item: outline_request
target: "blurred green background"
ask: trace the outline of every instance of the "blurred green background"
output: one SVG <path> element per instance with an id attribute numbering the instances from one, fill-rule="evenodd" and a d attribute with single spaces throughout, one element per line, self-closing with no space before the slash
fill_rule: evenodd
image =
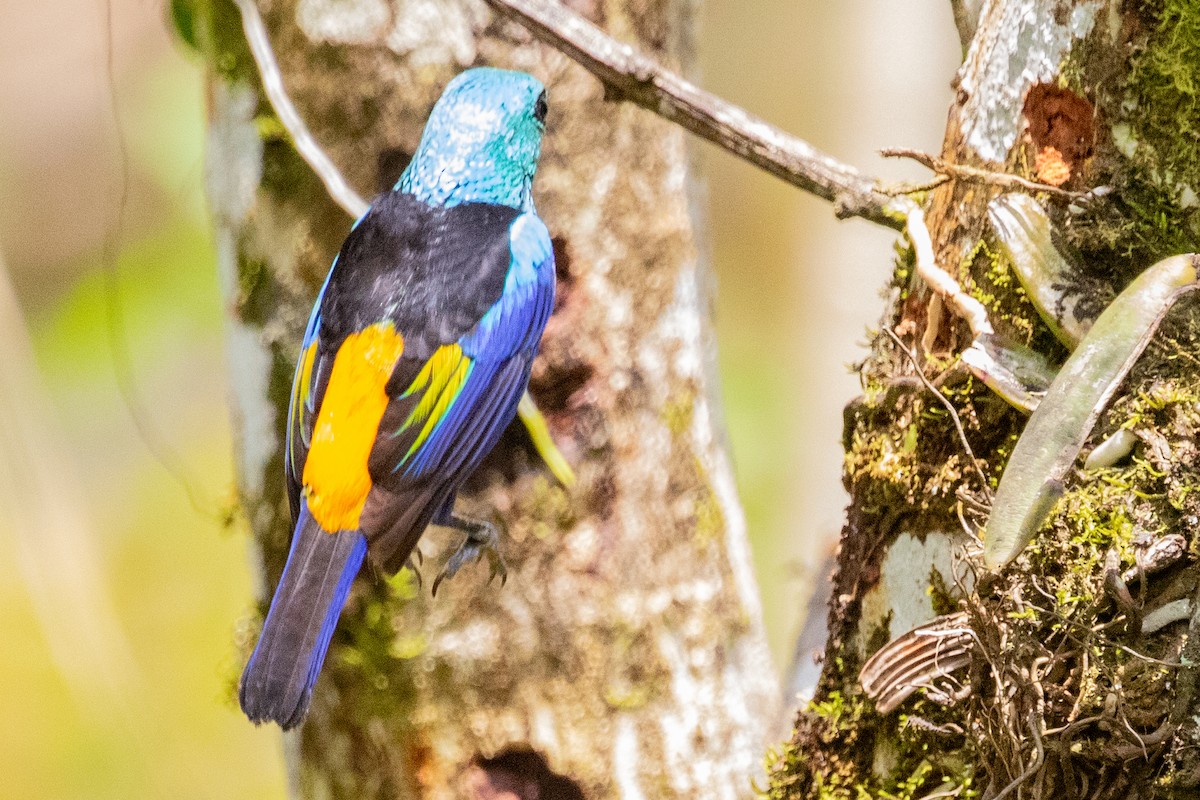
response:
<path id="1" fill-rule="evenodd" d="M 113 0 L 110 51 L 104 3 L 66 0 L 21 5 L 5 0 L 0 13 L 0 255 L 0 424 L 0 705 L 7 723 L 0 727 L 1 798 L 282 798 L 281 741 L 274 729 L 253 729 L 238 712 L 231 694 L 254 585 L 245 531 L 221 522 L 234 497 L 221 308 L 202 190 L 205 90 L 200 64 L 172 41 L 161 4 Z M 861 222 L 838 223 L 825 205 L 706 145 L 697 145 L 709 196 L 712 251 L 719 275 L 718 318 L 725 410 L 776 662 L 782 669 L 807 602 L 812 573 L 832 549 L 845 500 L 839 484 L 841 408 L 858 387 L 845 365 L 860 357 L 864 330 L 878 318 L 893 236 Z M 708 0 L 702 22 L 700 82 L 861 169 L 890 177 L 922 177 L 909 165 L 883 162 L 874 151 L 894 144 L 938 151 L 959 51 L 946 0 L 839 0 Z M 119 388 L 123 352 L 144 407 L 134 413 Z M 117 276 L 120 326 L 111 327 L 104 283 Z M 108 63 L 111 54 L 120 127 L 114 122 Z M 124 185 L 128 192 L 118 240 L 114 238 Z M 117 272 L 104 271 L 108 252 L 116 253 Z"/>

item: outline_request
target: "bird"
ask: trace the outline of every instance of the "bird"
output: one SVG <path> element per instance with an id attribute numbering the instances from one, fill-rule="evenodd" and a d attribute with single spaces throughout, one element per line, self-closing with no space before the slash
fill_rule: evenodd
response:
<path id="1" fill-rule="evenodd" d="M 395 186 L 377 197 L 353 226 L 331 266 L 306 327 L 295 372 L 288 415 L 284 461 L 294 531 L 288 557 L 258 641 L 239 682 L 239 704 L 252 723 L 274 722 L 287 731 L 304 721 L 330 641 L 351 586 L 366 560 L 387 575 L 407 565 L 423 532 L 430 523 L 459 530 L 466 538 L 446 563 L 434 586 L 487 553 L 494 576 L 504 574 L 495 525 L 454 513 L 456 493 L 514 417 L 554 301 L 555 269 L 550 233 L 533 206 L 532 188 L 548 111 L 545 86 L 530 74 L 479 66 L 452 79 L 432 109 L 418 147 Z"/>

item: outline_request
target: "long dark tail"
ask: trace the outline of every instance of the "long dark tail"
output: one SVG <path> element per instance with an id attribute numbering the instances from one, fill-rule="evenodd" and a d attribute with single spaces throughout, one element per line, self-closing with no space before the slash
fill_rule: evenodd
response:
<path id="1" fill-rule="evenodd" d="M 366 551 L 366 538 L 358 531 L 325 532 L 303 506 L 284 571 L 276 591 L 259 641 L 242 675 L 239 691 L 240 706 L 254 724 L 273 720 L 286 731 L 303 721 L 334 629 L 353 580 L 361 568 Z"/>

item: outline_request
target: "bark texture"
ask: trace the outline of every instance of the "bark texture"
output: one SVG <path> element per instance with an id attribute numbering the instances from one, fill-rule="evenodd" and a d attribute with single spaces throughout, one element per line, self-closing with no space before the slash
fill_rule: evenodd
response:
<path id="1" fill-rule="evenodd" d="M 598 81 L 471 0 L 277 0 L 261 6 L 288 90 L 313 131 L 354 186 L 367 196 L 392 184 L 415 147 L 429 108 L 452 75 L 477 63 L 529 70 L 547 83 L 552 111 L 534 198 L 555 239 L 560 294 L 530 386 L 579 479 L 573 490 L 556 485 L 515 426 L 460 496 L 460 510 L 502 522 L 508 585 L 486 586 L 486 567 L 464 570 L 432 599 L 404 573 L 391 581 L 370 575 L 356 583 L 319 683 L 310 719 L 287 744 L 293 794 L 298 797 L 747 797 L 774 719 L 777 690 L 762 627 L 745 534 L 713 400 L 707 275 L 691 213 L 688 154 L 683 132 L 639 109 L 607 102 Z M 294 152 L 263 100 L 232 4 L 199 5 L 196 41 L 211 63 L 210 189 L 230 315 L 242 502 L 264 560 L 263 605 L 282 568 L 289 535 L 280 446 L 291 371 L 311 301 L 349 224 Z M 693 4 L 676 0 L 612 0 L 572 4 L 610 31 L 672 64 L 687 66 L 694 22 Z M 435 527 L 423 542 L 429 578 L 454 540 Z M 247 648 L 258 624 L 246 625 Z"/>
<path id="2" fill-rule="evenodd" d="M 923 351 L 922 367 L 954 404 L 991 486 L 981 486 L 947 414 L 887 337 L 879 336 L 862 370 L 865 395 L 846 409 L 846 482 L 851 494 L 829 616 L 831 633 L 818 693 L 772 767 L 771 797 L 1192 797 L 1200 784 L 1196 687 L 1198 618 L 1192 612 L 1200 574 L 1195 562 L 1200 478 L 1200 367 L 1195 303 L 1176 309 L 1099 420 L 1088 447 L 1124 426 L 1138 437 L 1131 458 L 1098 472 L 1074 471 L 1041 533 L 1017 561 L 995 575 L 981 570 L 958 514 L 977 530 L 986 520 L 989 497 L 1026 420 L 958 366 L 957 356 L 971 340 L 966 325 L 945 315 L 913 276 L 911 252 L 900 252 L 884 322 Z M 1068 204 L 1041 196 L 1059 234 L 1055 245 L 1078 256 L 1077 293 L 1097 309 L 1160 258 L 1200 248 L 1196 192 L 1200 182 L 1200 6 L 1190 0 L 988 0 L 956 81 L 942 155 L 947 162 L 1058 181 L 1074 192 L 1109 186 L 1109 193 Z M 987 224 L 987 204 L 1003 189 L 954 179 L 932 192 L 925 204 L 939 264 L 986 306 L 998 333 L 1061 362 L 1067 353 L 1038 318 Z M 880 714 L 858 684 L 859 668 L 883 644 L 939 614 L 964 613 L 969 666 L 954 671 L 935 692 L 917 692 L 890 714 Z M 1150 577 L 1137 577 L 1140 563 L 1174 536 L 1189 543 L 1191 553 Z M 1161 609 L 1186 609 L 1163 627 L 1141 634 L 1141 617 Z M 1124 575 L 1133 591 L 1125 596 L 1113 573 Z"/>

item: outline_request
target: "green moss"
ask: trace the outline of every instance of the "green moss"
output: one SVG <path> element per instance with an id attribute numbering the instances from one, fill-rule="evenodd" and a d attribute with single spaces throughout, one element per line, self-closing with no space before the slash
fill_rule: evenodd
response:
<path id="1" fill-rule="evenodd" d="M 419 574 L 409 567 L 405 567 L 391 576 L 383 576 L 383 580 L 388 586 L 393 597 L 402 601 L 414 600 L 419 594 L 421 589 Z"/>
<path id="2" fill-rule="evenodd" d="M 423 654 L 428 648 L 428 638 L 421 632 L 406 634 L 397 634 L 389 649 L 389 654 L 394 658 L 402 660 L 413 659 Z"/>
<path id="3" fill-rule="evenodd" d="M 394 581 L 358 585 L 347 612 L 343 614 L 335 634 L 335 646 L 330 648 L 330 663 L 325 667 L 338 687 L 336 702 L 343 707 L 350 703 L 358 709 L 353 716 L 362 719 L 387 716 L 398 702 L 411 703 L 416 695 L 409 670 L 403 668 L 403 663 L 419 655 L 428 645 L 418 636 L 397 639 L 394 621 L 401 607 L 409 601 L 393 590 Z M 404 578 L 401 585 L 407 584 L 410 579 Z"/>
<path id="4" fill-rule="evenodd" d="M 1087 184 L 1112 186 L 1111 202 L 1097 204 L 1069 221 L 1068 234 L 1094 264 L 1102 264 L 1118 286 L 1164 256 L 1200 249 L 1200 28 L 1200 5 L 1191 0 L 1161 0 L 1141 3 L 1131 14 L 1138 17 L 1132 40 L 1122 44 L 1123 54 L 1092 46 L 1064 71 L 1071 88 L 1082 94 L 1094 96 L 1101 110 L 1097 117 L 1109 124 L 1098 132 L 1097 157 Z M 1105 75 L 1126 57 L 1131 69 L 1117 81 L 1096 80 L 1089 86 L 1085 76 Z"/>
<path id="5" fill-rule="evenodd" d="M 922 702 L 917 709 L 928 717 L 902 715 L 880 718 L 861 694 L 832 692 L 822 701 L 812 703 L 800 716 L 794 738 L 780 751 L 768 755 L 771 783 L 764 795 L 771 800 L 809 796 L 826 800 L 863 800 L 870 798 L 913 800 L 938 792 L 953 791 L 955 797 L 976 798 L 970 745 L 963 739 L 934 731 L 938 718 L 947 716 L 945 710 Z M 866 745 L 857 758 L 847 757 L 859 744 Z M 861 740 L 863 730 L 872 730 L 874 739 Z M 831 744 L 838 755 L 830 755 Z"/>
<path id="6" fill-rule="evenodd" d="M 240 261 L 238 276 L 238 294 L 234 301 L 238 317 L 244 323 L 262 325 L 272 318 L 278 301 L 277 288 L 270 278 L 268 266 L 261 260 L 244 257 Z"/>
<path id="7" fill-rule="evenodd" d="M 959 610 L 959 603 L 958 599 L 960 592 L 954 587 L 948 585 L 940 570 L 932 567 L 929 572 L 930 585 L 928 592 L 931 602 L 933 613 L 938 616 L 952 613 Z"/>
<path id="8" fill-rule="evenodd" d="M 1051 523 L 1052 530 L 1036 538 L 1029 548 L 1029 557 L 1039 575 L 1045 578 L 1056 599 L 1056 611 L 1069 616 L 1077 610 L 1094 604 L 1102 594 L 1102 571 L 1107 552 L 1111 547 L 1128 556 L 1133 534 L 1128 503 L 1128 491 L 1117 482 L 1101 479 L 1088 482 L 1069 491 L 1057 507 L 1057 519 Z"/>
<path id="9" fill-rule="evenodd" d="M 195 50 L 200 50 L 200 45 L 197 37 L 196 26 L 196 2 L 192 0 L 171 0 L 168 10 L 171 28 L 184 44 Z"/>
<path id="10" fill-rule="evenodd" d="M 1140 446 L 1131 458 L 1116 466 L 1084 474 L 1070 485 L 1042 532 L 1031 543 L 1026 553 L 1032 570 L 1044 579 L 1058 602 L 1058 612 L 1067 614 L 1100 601 L 1103 565 L 1108 550 L 1115 549 L 1125 565 L 1133 563 L 1132 543 L 1136 534 L 1155 536 L 1176 528 L 1182 511 L 1194 509 L 1198 502 L 1192 490 L 1199 478 L 1191 453 L 1183 452 L 1167 466 L 1156 464 Z M 1138 388 L 1117 400 L 1090 441 L 1097 443 L 1121 428 L 1150 431 L 1168 430 L 1184 437 L 1176 447 L 1187 450 L 1192 433 L 1200 428 L 1200 375 L 1172 378 L 1152 378 L 1148 375 L 1161 373 L 1171 358 L 1167 352 L 1136 369 L 1144 378 L 1134 383 Z"/>
<path id="11" fill-rule="evenodd" d="M 644 686 L 620 686 L 611 685 L 605 687 L 604 698 L 605 703 L 616 710 L 632 710 L 644 707 L 649 699 L 649 694 Z"/>
<path id="12" fill-rule="evenodd" d="M 1200 6 L 1192 0 L 1166 0 L 1150 22 L 1153 27 L 1141 53 L 1133 57 L 1128 95 L 1122 107 L 1130 110 L 1125 120 L 1130 126 L 1136 147 L 1130 159 L 1138 183 L 1145 185 L 1147 191 L 1141 194 L 1142 204 L 1131 203 L 1144 230 L 1148 245 L 1158 250 L 1155 257 L 1198 249 L 1200 242 L 1196 202 L 1200 187 L 1200 14 Z"/>
<path id="13" fill-rule="evenodd" d="M 705 546 L 719 541 L 725 533 L 725 517 L 709 478 L 708 471 L 697 455 L 682 456 L 690 460 L 694 474 L 688 477 L 689 482 L 695 482 L 699 488 L 693 493 L 693 523 L 690 528 L 696 541 Z M 667 400 L 660 413 L 673 439 L 684 437 L 691 431 L 694 421 L 696 394 L 691 390 L 678 393 Z M 690 453 L 690 445 L 684 445 L 681 449 Z"/>
<path id="14" fill-rule="evenodd" d="M 911 800 L 916 797 L 919 790 L 926 786 L 934 768 L 928 760 L 921 759 L 908 775 L 900 778 L 891 791 L 881 790 L 877 796 L 885 800 Z"/>
<path id="15" fill-rule="evenodd" d="M 846 430 L 844 465 L 847 482 L 863 493 L 877 498 L 880 505 L 903 503 L 925 512 L 953 514 L 957 488 L 965 482 L 979 483 L 948 411 L 924 386 L 893 384 L 891 388 L 878 391 L 872 399 L 858 404 Z M 953 385 L 942 384 L 941 391 L 955 407 L 976 453 L 984 453 L 993 441 L 1000 441 L 1011 432 L 1017 417 L 1008 406 L 972 377 Z M 951 365 L 931 357 L 926 363 L 926 370 L 934 376 Z M 992 472 L 984 462 L 984 472 Z"/>
<path id="16" fill-rule="evenodd" d="M 824 700 L 812 702 L 809 707 L 809 713 L 835 731 L 844 732 L 861 719 L 863 712 L 863 706 L 860 699 L 856 702 L 855 698 L 848 699 L 840 692 L 833 692 Z"/>
<path id="17" fill-rule="evenodd" d="M 655 651 L 649 644 L 650 634 L 645 630 L 630 627 L 616 626 L 612 632 L 612 638 L 608 648 L 611 655 L 608 668 L 611 672 L 604 685 L 603 695 L 605 703 L 613 709 L 624 710 L 637 709 L 662 696 L 668 689 L 670 678 L 669 672 L 661 662 L 653 658 L 647 659 L 644 654 Z"/>
<path id="18" fill-rule="evenodd" d="M 1121 712 L 1147 731 L 1163 719 L 1167 671 L 1146 671 L 1146 663 L 1114 645 L 1113 606 L 1105 592 L 1103 576 L 1106 556 L 1115 549 L 1123 570 L 1134 563 L 1134 540 L 1181 528 L 1184 514 L 1200 514 L 1200 466 L 1196 454 L 1200 420 L 1200 371 L 1194 353 L 1200 351 L 1196 315 L 1181 309 L 1138 363 L 1092 437 L 1093 445 L 1122 426 L 1165 436 L 1171 459 L 1156 457 L 1144 443 L 1129 460 L 1106 470 L 1075 474 L 1046 528 L 1025 553 L 1022 562 L 985 591 L 981 613 L 992 616 L 986 624 L 1005 630 L 1004 648 L 991 656 L 1014 668 L 1080 648 L 1088 653 L 1088 663 L 1064 662 L 1072 678 L 1067 692 L 1047 693 L 1044 718 L 1047 729 L 1064 726 L 1073 707 L 1077 718 L 1103 714 L 1112 697 L 1122 697 Z M 838 658 L 825 672 L 834 689 L 799 719 L 793 739 L 773 759 L 768 798 L 918 797 L 953 790 L 961 797 L 978 797 L 974 771 L 981 763 L 976 748 L 985 746 L 993 761 L 995 742 L 1013 741 L 1007 728 L 988 728 L 987 697 L 974 696 L 947 710 L 915 698 L 904 707 L 935 725 L 946 721 L 967 729 L 966 720 L 986 720 L 966 738 L 881 720 L 856 694 L 854 664 L 848 670 Z M 919 515 L 950 516 L 954 488 L 963 482 L 961 449 L 946 412 L 925 389 L 895 382 L 886 370 L 897 364 L 877 354 L 867 365 L 871 400 L 859 401 L 848 415 L 846 467 L 857 507 L 873 522 L 889 508 L 904 507 L 912 515 L 904 525 L 920 528 Z M 984 470 L 996 477 L 1018 437 L 1022 419 L 1006 408 L 997 409 L 989 392 L 970 379 L 941 388 L 959 412 L 977 453 L 990 456 Z M 933 579 L 933 597 L 940 613 L 957 610 L 955 596 Z M 1107 741 L 1112 733 L 1099 730 L 1081 734 L 1096 737 L 1088 746 Z M 1030 753 L 1015 749 L 1011 758 L 1027 759 Z M 1050 335 L 1040 329 L 1033 333 L 1036 342 Z M 992 279 L 1005 290 L 1003 276 L 997 272 Z M 1150 650 L 1151 657 L 1170 657 L 1167 652 Z"/>
<path id="19" fill-rule="evenodd" d="M 169 11 L 172 28 L 188 46 L 206 56 L 209 65 L 220 77 L 229 82 L 257 80 L 257 69 L 242 31 L 241 18 L 235 4 L 229 0 L 172 0 Z"/>
<path id="20" fill-rule="evenodd" d="M 1065 358 L 1066 352 L 1043 322 L 1016 274 L 1009 260 L 989 236 L 980 240 L 964 258 L 962 268 L 974 277 L 968 285 L 970 293 L 988 308 L 989 318 L 998 333 L 1006 340 L 1028 346 L 1057 362 Z"/>
<path id="21" fill-rule="evenodd" d="M 892 279 L 892 286 L 899 290 L 899 302 L 903 303 L 907 298 L 911 289 L 916 260 L 915 251 L 904 237 L 898 237 L 893 246 L 895 254 L 895 264 Z"/>
<path id="22" fill-rule="evenodd" d="M 771 800 L 782 800 L 798 796 L 814 797 L 823 800 L 851 800 L 856 797 L 855 785 L 861 781 L 861 767 L 853 761 L 825 751 L 835 740 L 842 747 L 857 737 L 864 714 L 870 713 L 861 695 L 846 695 L 833 691 L 822 701 L 812 703 L 799 717 L 794 737 L 778 752 L 768 753 L 767 764 L 770 780 L 765 796 Z M 797 789 L 805 794 L 794 794 Z"/>

